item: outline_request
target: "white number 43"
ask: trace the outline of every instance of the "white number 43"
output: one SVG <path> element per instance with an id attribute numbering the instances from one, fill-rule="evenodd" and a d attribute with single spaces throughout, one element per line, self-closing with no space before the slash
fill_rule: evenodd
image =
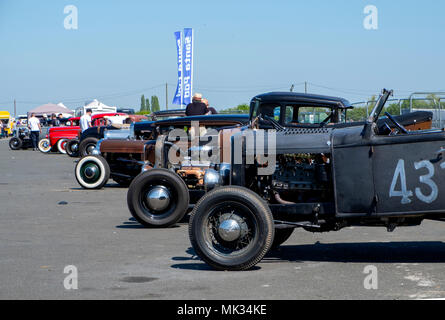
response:
<path id="1" fill-rule="evenodd" d="M 413 196 L 413 192 L 411 190 L 407 190 L 406 176 L 405 169 L 405 161 L 402 159 L 400 159 L 395 170 L 389 193 L 389 197 L 401 197 L 401 204 L 408 204 L 413 201 L 409 198 Z M 436 183 L 432 179 L 435 173 L 435 169 L 433 164 L 427 160 L 422 161 L 413 163 L 416 170 L 424 168 L 428 170 L 428 174 L 419 177 L 420 183 L 425 184 L 431 189 L 431 193 L 428 195 L 423 194 L 420 188 L 416 187 L 415 190 L 415 194 L 418 199 L 428 204 L 433 202 L 437 199 L 438 195 L 438 188 Z M 396 185 L 400 179 L 401 190 L 396 190 Z M 442 169 L 445 169 L 445 162 L 440 165 Z"/>

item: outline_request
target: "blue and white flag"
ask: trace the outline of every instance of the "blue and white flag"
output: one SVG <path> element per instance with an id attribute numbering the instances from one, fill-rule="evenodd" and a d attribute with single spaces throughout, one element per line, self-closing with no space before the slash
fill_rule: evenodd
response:
<path id="1" fill-rule="evenodd" d="M 174 33 L 175 35 L 177 50 L 177 54 L 178 80 L 176 92 L 174 96 L 172 104 L 176 105 L 183 106 L 183 53 L 182 36 L 182 32 L 179 31 Z"/>
<path id="2" fill-rule="evenodd" d="M 183 99 L 182 104 L 186 105 L 190 103 L 192 99 L 193 81 L 193 28 L 185 28 L 184 31 L 183 57 Z"/>

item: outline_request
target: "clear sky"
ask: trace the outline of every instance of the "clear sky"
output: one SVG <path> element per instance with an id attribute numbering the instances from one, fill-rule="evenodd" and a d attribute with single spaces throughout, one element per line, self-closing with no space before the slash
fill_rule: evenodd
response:
<path id="1" fill-rule="evenodd" d="M 240 103 L 247 103 L 254 95 L 269 91 L 288 90 L 293 82 L 297 91 L 304 91 L 303 81 L 309 81 L 308 92 L 341 96 L 355 102 L 377 94 L 383 87 L 395 89 L 396 96 L 403 97 L 415 90 L 445 90 L 445 1 L 433 0 L 314 0 L 264 1 L 258 0 L 190 1 L 50 0 L 0 0 L 0 110 L 13 110 L 13 98 L 17 99 L 18 113 L 23 113 L 35 106 L 49 102 L 62 102 L 72 109 L 95 97 L 109 105 L 140 108 L 140 94 L 160 96 L 161 107 L 165 107 L 165 83 L 169 84 L 169 106 L 176 86 L 176 54 L 173 32 L 191 26 L 195 31 L 195 91 L 203 93 L 217 109 L 235 106 Z M 370 4 L 378 8 L 378 30 L 366 30 L 363 26 L 365 6 Z M 78 8 L 78 30 L 65 30 L 63 22 L 66 16 L 63 12 L 65 6 L 71 4 Z"/>

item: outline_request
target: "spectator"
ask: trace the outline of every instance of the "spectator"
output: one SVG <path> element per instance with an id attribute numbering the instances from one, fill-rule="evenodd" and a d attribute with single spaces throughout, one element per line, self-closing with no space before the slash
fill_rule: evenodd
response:
<path id="1" fill-rule="evenodd" d="M 49 122 L 49 120 L 47 114 L 43 114 L 43 117 L 41 121 L 42 126 L 48 126 Z"/>
<path id="2" fill-rule="evenodd" d="M 38 150 L 37 148 L 39 135 L 41 131 L 41 127 L 40 122 L 38 118 L 37 119 L 34 112 L 33 114 L 32 112 L 31 117 L 28 121 L 28 128 L 29 126 L 31 132 L 30 136 L 32 141 L 33 149 L 34 151 Z"/>
<path id="3" fill-rule="evenodd" d="M 61 124 L 59 119 L 57 119 L 57 117 L 55 113 L 54 112 L 51 116 L 51 126 L 54 127 L 59 127 L 60 125 Z"/>
<path id="4" fill-rule="evenodd" d="M 210 114 L 218 114 L 218 112 L 213 107 L 209 107 L 209 103 L 207 99 L 202 99 L 202 101 L 206 106 L 207 108 L 210 112 Z"/>
<path id="5" fill-rule="evenodd" d="M 13 125 L 13 133 L 12 133 L 14 137 L 16 134 L 17 129 L 18 131 L 18 126 L 20 126 L 21 125 L 20 120 L 18 120 L 14 122 Z"/>
<path id="6" fill-rule="evenodd" d="M 63 124 L 63 117 L 62 113 L 59 113 L 57 119 L 58 123 L 57 126 L 62 126 Z"/>
<path id="7" fill-rule="evenodd" d="M 79 123 L 80 121 L 80 126 L 81 132 L 83 132 L 90 127 L 91 127 L 91 117 L 92 111 L 91 109 L 87 109 L 85 114 L 81 117 Z"/>
<path id="8" fill-rule="evenodd" d="M 58 121 L 55 114 L 53 113 L 51 116 L 51 121 L 50 119 L 49 124 L 51 127 L 55 127 L 58 126 Z"/>
<path id="9" fill-rule="evenodd" d="M 190 116 L 205 115 L 210 114 L 210 112 L 207 107 L 202 101 L 202 95 L 199 93 L 194 94 L 194 95 L 192 99 L 192 103 L 188 104 L 186 108 L 186 116 Z"/>

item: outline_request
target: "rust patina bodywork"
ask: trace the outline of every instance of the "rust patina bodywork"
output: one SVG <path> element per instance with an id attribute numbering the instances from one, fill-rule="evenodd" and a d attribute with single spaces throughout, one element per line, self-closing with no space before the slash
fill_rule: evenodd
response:
<path id="1" fill-rule="evenodd" d="M 209 129 L 214 129 L 225 133 L 229 140 L 227 144 L 229 146 L 230 139 L 229 135 L 231 129 L 223 129 L 226 128 L 236 128 L 238 132 L 241 127 L 246 125 L 248 121 L 248 115 L 215 115 L 213 116 L 201 116 L 187 117 L 157 121 L 151 124 L 151 140 L 135 140 L 105 139 L 101 141 L 99 151 L 109 164 L 112 178 L 117 176 L 119 180 L 124 179 L 130 181 L 143 170 L 148 170 L 154 167 L 156 162 L 155 146 L 157 138 L 168 134 L 172 129 L 184 130 L 188 132 L 193 130 L 192 121 L 195 125 L 198 121 L 201 134 Z M 203 177 L 205 168 L 201 166 L 188 168 L 184 167 L 180 174 L 184 176 L 190 175 L 191 181 L 197 181 L 198 187 L 203 186 Z M 137 135 L 142 137 L 144 135 Z"/>

